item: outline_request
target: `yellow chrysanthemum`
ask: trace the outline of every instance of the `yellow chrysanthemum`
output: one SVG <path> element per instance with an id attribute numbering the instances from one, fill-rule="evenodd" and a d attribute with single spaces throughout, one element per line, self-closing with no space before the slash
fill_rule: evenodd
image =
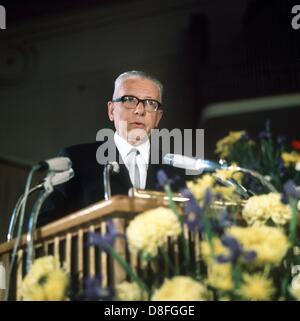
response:
<path id="1" fill-rule="evenodd" d="M 293 277 L 289 291 L 297 301 L 300 301 L 300 273 Z"/>
<path id="2" fill-rule="evenodd" d="M 242 212 L 242 215 L 249 225 L 256 224 L 264 224 L 270 218 L 274 223 L 282 225 L 286 224 L 290 220 L 291 216 L 291 209 L 289 205 L 286 205 L 281 202 L 281 197 L 279 193 L 268 193 L 270 194 L 253 196 L 247 200 L 247 201 Z"/>
<path id="3" fill-rule="evenodd" d="M 237 165 L 236 163 L 232 163 L 229 169 L 220 169 L 216 171 L 215 175 L 221 179 L 223 180 L 234 179 L 239 183 L 241 183 L 243 178 L 243 173 L 239 172 L 236 171 L 237 167 Z"/>
<path id="4" fill-rule="evenodd" d="M 147 295 L 146 294 L 136 283 L 124 281 L 116 286 L 116 300 L 121 301 L 143 301 L 147 299 Z"/>
<path id="5" fill-rule="evenodd" d="M 203 200 L 206 190 L 212 188 L 214 184 L 214 179 L 211 175 L 207 174 L 206 174 L 194 181 L 188 181 L 187 184 L 188 189 L 191 191 L 195 198 L 199 201 Z"/>
<path id="6" fill-rule="evenodd" d="M 161 287 L 157 290 L 155 292 L 152 298 L 152 301 L 205 301 L 208 297 L 208 293 L 206 287 L 202 284 L 189 277 L 185 276 L 177 276 L 171 279 L 166 279 Z"/>
<path id="7" fill-rule="evenodd" d="M 210 263 L 215 260 L 215 256 L 217 256 L 223 254 L 223 255 L 227 255 L 230 253 L 229 252 L 228 248 L 224 247 L 221 242 L 220 239 L 216 238 L 215 237 L 212 241 L 212 246 L 207 242 L 209 241 L 202 241 L 200 244 L 200 252 L 204 260 L 207 264 Z"/>
<path id="8" fill-rule="evenodd" d="M 267 278 L 260 274 L 254 274 L 252 275 L 247 274 L 243 275 L 243 281 L 244 281 L 240 288 L 238 292 L 244 299 L 254 301 L 261 301 L 270 300 L 275 291 L 275 289 L 271 280 Z"/>
<path id="9" fill-rule="evenodd" d="M 208 274 L 207 281 L 209 285 L 216 288 L 224 291 L 228 291 L 233 289 L 234 285 L 232 279 L 232 273 L 231 268 L 232 270 L 231 264 L 228 263 L 224 264 L 220 264 L 215 262 L 213 263 L 208 264 Z"/>
<path id="10" fill-rule="evenodd" d="M 60 264 L 58 259 L 52 256 L 47 256 L 35 260 L 29 272 L 24 279 L 22 285 L 22 294 L 23 300 L 30 301 L 44 301 L 65 300 L 67 299 L 66 294 L 67 289 L 69 285 L 69 279 L 66 273 L 60 268 Z"/>
<path id="11" fill-rule="evenodd" d="M 245 133 L 245 131 L 230 131 L 228 136 L 227 136 L 223 138 L 217 142 L 216 147 L 215 153 L 219 155 L 221 158 L 225 158 L 229 155 L 231 146 L 235 143 L 241 139 L 241 138 Z"/>
<path id="12" fill-rule="evenodd" d="M 218 185 L 213 188 L 213 193 L 221 195 L 223 200 L 233 201 L 236 200 L 240 200 L 239 196 L 236 194 L 235 193 L 235 186 L 226 186 L 228 187 L 222 186 L 218 186 Z"/>
<path id="13" fill-rule="evenodd" d="M 207 283 L 212 286 L 221 290 L 227 291 L 233 289 L 233 284 L 231 274 L 231 264 L 219 264 L 215 261 L 215 257 L 219 255 L 229 255 L 229 251 L 228 248 L 224 247 L 221 242 L 217 237 L 212 240 L 212 246 L 209 245 L 208 241 L 202 241 L 200 244 L 200 251 L 203 258 L 207 265 L 208 271 Z"/>
<path id="14" fill-rule="evenodd" d="M 69 283 L 69 279 L 65 272 L 64 271 L 60 269 L 61 270 L 55 270 L 49 274 L 48 279 L 44 286 L 44 290 L 46 299 L 48 301 L 56 301 L 65 300 L 66 290 L 68 287 Z"/>
<path id="15" fill-rule="evenodd" d="M 216 178 L 209 174 L 206 174 L 194 181 L 191 181 L 187 182 L 187 186 L 194 196 L 201 206 L 201 204 L 205 196 L 206 190 L 210 189 L 213 194 L 220 194 L 224 200 L 236 200 L 234 199 L 239 197 L 235 194 L 235 186 L 231 186 L 227 187 L 218 185 L 216 183 Z"/>
<path id="16" fill-rule="evenodd" d="M 135 217 L 130 223 L 126 231 L 126 233 L 130 251 L 136 253 L 141 251 L 146 255 L 154 256 L 158 253 L 158 248 L 166 244 L 168 237 L 176 238 L 181 232 L 181 226 L 179 221 L 175 214 L 169 208 L 160 207 L 155 209 L 147 211 Z"/>
<path id="17" fill-rule="evenodd" d="M 282 160 L 283 160 L 284 164 L 285 167 L 294 166 L 296 165 L 296 163 L 300 162 L 300 153 L 294 152 L 289 153 L 287 152 L 283 152 L 281 156 Z"/>
<path id="18" fill-rule="evenodd" d="M 286 253 L 288 249 L 289 245 L 287 237 L 279 228 L 264 226 L 237 227 L 237 226 L 232 227 L 227 230 L 227 233 L 237 239 L 243 246 L 246 251 L 256 251 L 257 256 L 253 262 L 258 265 L 264 265 L 269 263 L 277 265 L 281 262 Z"/>

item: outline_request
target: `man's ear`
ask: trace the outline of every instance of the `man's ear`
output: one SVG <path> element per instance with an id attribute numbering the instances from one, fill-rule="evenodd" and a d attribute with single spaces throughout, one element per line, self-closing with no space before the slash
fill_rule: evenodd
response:
<path id="1" fill-rule="evenodd" d="M 112 101 L 108 101 L 107 105 L 108 107 L 108 116 L 110 120 L 110 121 L 114 121 L 114 103 Z"/>

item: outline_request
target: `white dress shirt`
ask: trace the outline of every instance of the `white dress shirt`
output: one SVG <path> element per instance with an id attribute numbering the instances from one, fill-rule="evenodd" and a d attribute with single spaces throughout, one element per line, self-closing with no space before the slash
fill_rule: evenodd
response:
<path id="1" fill-rule="evenodd" d="M 139 170 L 140 178 L 140 188 L 145 190 L 146 183 L 148 166 L 149 162 L 150 150 L 150 144 L 149 140 L 146 141 L 139 145 L 132 145 L 128 143 L 128 141 L 122 138 L 116 131 L 114 135 L 114 140 L 119 152 L 128 171 L 130 167 L 129 162 L 130 156 L 130 152 L 133 148 L 138 150 L 139 152 L 136 158 L 136 162 L 138 166 Z M 129 175 L 132 183 L 134 186 L 134 178 L 129 171 Z"/>

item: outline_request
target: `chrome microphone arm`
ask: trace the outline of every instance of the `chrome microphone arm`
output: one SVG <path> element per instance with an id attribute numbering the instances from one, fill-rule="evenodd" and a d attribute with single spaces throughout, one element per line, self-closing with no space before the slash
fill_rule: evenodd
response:
<path id="1" fill-rule="evenodd" d="M 15 228 L 16 223 L 19 216 L 20 211 L 21 207 L 25 200 L 24 194 L 22 195 L 21 195 L 17 202 L 13 211 L 9 225 L 9 229 L 7 235 L 7 242 L 11 241 L 13 238 L 13 236 Z M 43 188 L 43 184 L 42 183 L 30 189 L 28 195 L 32 194 L 33 193 L 38 190 Z"/>
<path id="2" fill-rule="evenodd" d="M 44 181 L 42 185 L 43 185 L 44 191 L 39 197 L 34 205 L 33 209 L 30 216 L 29 220 L 27 236 L 27 254 L 26 269 L 28 273 L 35 255 L 34 250 L 34 234 L 36 230 L 37 222 L 40 211 L 42 206 L 44 202 L 48 197 L 54 190 L 54 186 L 59 185 L 68 181 L 74 177 L 74 172 L 72 168 L 70 168 L 63 172 L 57 172 L 50 171 Z"/>
<path id="3" fill-rule="evenodd" d="M 208 160 L 204 160 L 200 162 L 203 163 L 203 169 L 209 171 L 213 172 L 219 169 L 226 170 L 232 170 L 235 172 L 240 172 L 249 174 L 259 180 L 261 184 L 267 188 L 271 192 L 278 192 L 274 186 L 262 175 L 258 172 L 254 170 L 244 168 L 237 166 L 233 166 L 231 165 L 229 166 L 224 162 L 220 164 Z M 224 183 L 228 186 L 232 185 L 236 186 L 236 192 L 242 196 L 246 198 L 249 198 L 249 194 L 252 195 L 254 194 L 252 193 L 242 185 L 230 179 L 226 180 L 226 181 L 219 178 L 220 182 L 222 181 Z"/>
<path id="4" fill-rule="evenodd" d="M 108 164 L 104 166 L 103 175 L 104 193 L 104 198 L 105 200 L 109 200 L 111 197 L 111 193 L 110 176 L 110 165 Z"/>
<path id="5" fill-rule="evenodd" d="M 275 188 L 273 184 L 272 184 L 262 175 L 258 172 L 256 171 L 244 168 L 238 166 L 236 167 L 229 166 L 228 168 L 229 170 L 233 169 L 236 172 L 241 172 L 249 174 L 254 177 L 258 179 L 262 185 L 268 188 L 270 192 L 278 193 L 277 189 Z"/>
<path id="6" fill-rule="evenodd" d="M 103 175 L 104 194 L 104 198 L 105 200 L 109 200 L 111 197 L 111 190 L 110 177 L 110 173 L 119 173 L 120 167 L 119 169 L 119 164 L 116 162 L 110 162 L 104 166 Z"/>
<path id="7" fill-rule="evenodd" d="M 48 176 L 46 178 L 43 185 L 44 189 L 44 192 L 40 195 L 35 203 L 29 218 L 28 230 L 26 239 L 27 243 L 27 247 L 26 268 L 26 273 L 30 272 L 29 271 L 35 255 L 34 250 L 34 235 L 36 228 L 38 216 L 42 206 L 44 202 L 53 191 L 54 189 L 51 180 L 52 178 L 55 174 L 51 171 Z"/>
<path id="8" fill-rule="evenodd" d="M 202 168 L 205 170 L 213 172 L 217 170 L 217 169 L 228 170 L 232 170 L 235 172 L 240 172 L 249 174 L 259 180 L 261 184 L 267 188 L 271 192 L 278 192 L 276 188 L 262 175 L 258 172 L 254 170 L 248 169 L 242 167 L 236 166 L 229 166 L 224 162 L 220 164 L 208 160 L 204 160 L 199 163 L 203 163 Z M 228 185 L 226 186 L 235 185 L 237 188 L 237 193 L 238 193 L 244 197 L 249 198 L 249 194 L 253 194 L 247 189 L 242 185 L 230 179 L 225 181 L 219 178 L 221 182 L 222 181 Z"/>
<path id="9" fill-rule="evenodd" d="M 262 175 L 256 171 L 249 169 L 244 168 L 237 166 L 231 166 L 227 164 L 225 160 L 221 160 L 217 163 L 213 161 L 194 158 L 187 156 L 176 154 L 166 154 L 163 159 L 164 164 L 167 164 L 176 167 L 192 170 L 204 172 L 210 172 L 212 173 L 218 170 L 230 170 L 234 172 L 241 172 L 246 173 L 259 180 L 259 182 L 271 192 L 277 192 L 276 188 Z M 218 181 L 226 186 L 235 186 L 237 193 L 245 198 L 248 198 L 254 194 L 233 179 L 223 179 L 218 177 Z M 214 174 L 215 179 L 217 175 Z"/>
<path id="10" fill-rule="evenodd" d="M 229 187 L 231 186 L 235 187 L 235 192 L 245 199 L 248 199 L 250 196 L 248 190 L 242 185 L 235 181 L 231 179 L 227 179 L 225 180 L 221 178 L 215 174 L 212 174 L 216 181 L 224 185 Z"/>

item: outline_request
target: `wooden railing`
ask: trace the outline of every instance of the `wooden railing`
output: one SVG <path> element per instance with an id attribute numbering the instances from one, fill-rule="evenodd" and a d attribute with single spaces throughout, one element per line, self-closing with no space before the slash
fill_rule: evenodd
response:
<path id="1" fill-rule="evenodd" d="M 104 235 L 107 231 L 107 219 L 112 217 L 116 230 L 120 233 L 125 233 L 125 229 L 131 219 L 136 215 L 146 210 L 160 206 L 167 206 L 166 200 L 160 198 L 146 199 L 137 197 L 115 196 L 107 201 L 102 201 L 88 207 L 38 229 L 35 238 L 35 249 L 36 257 L 48 255 L 56 255 L 64 265 L 66 269 L 78 283 L 79 288 L 83 286 L 83 280 L 88 277 L 92 277 L 97 275 L 101 275 L 103 286 L 113 286 L 126 279 L 125 272 L 120 267 L 115 260 L 106 253 L 93 246 L 86 246 L 87 237 L 89 232 L 97 232 Z M 23 234 L 17 254 L 17 258 L 10 284 L 9 300 L 21 300 L 21 288 L 22 280 L 25 275 L 26 251 L 26 236 Z M 115 244 L 115 249 L 129 264 L 132 268 L 138 272 L 140 268 L 139 258 L 129 254 L 123 239 L 118 239 Z M 2 261 L 8 275 L 8 269 L 14 244 L 14 240 L 0 244 L 0 261 Z M 4 298 L 5 290 L 0 290 L 2 301 Z M 178 252 L 178 249 L 174 245 L 171 251 Z M 179 257 L 175 255 L 174 260 L 179 262 Z"/>

